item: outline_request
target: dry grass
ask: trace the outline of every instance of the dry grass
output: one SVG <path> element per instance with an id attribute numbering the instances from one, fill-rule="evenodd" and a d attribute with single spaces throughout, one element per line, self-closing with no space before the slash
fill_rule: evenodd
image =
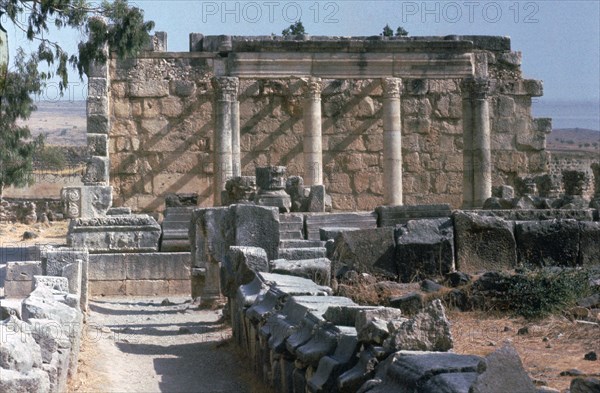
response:
<path id="1" fill-rule="evenodd" d="M 34 245 L 53 244 L 65 244 L 68 227 L 68 221 L 51 222 L 46 224 L 37 223 L 32 225 L 5 223 L 0 223 L 0 246 L 7 247 L 14 247 Z M 24 231 L 30 231 L 35 233 L 39 236 L 34 239 L 24 240 L 22 239 Z"/>
<path id="2" fill-rule="evenodd" d="M 562 391 L 569 387 L 572 377 L 562 377 L 558 375 L 563 371 L 575 368 L 587 374 L 595 374 L 600 373 L 599 361 L 586 361 L 583 356 L 590 351 L 600 352 L 600 326 L 586 325 L 574 322 L 562 317 L 554 316 L 536 322 L 528 321 L 523 318 L 515 318 L 498 313 L 448 311 L 448 316 L 452 323 L 452 332 L 455 340 L 454 352 L 463 354 L 488 355 L 504 342 L 509 341 L 515 346 L 528 373 L 534 380 L 545 381 L 548 386 Z M 518 330 L 523 327 L 528 327 L 529 334 L 519 335 Z"/>

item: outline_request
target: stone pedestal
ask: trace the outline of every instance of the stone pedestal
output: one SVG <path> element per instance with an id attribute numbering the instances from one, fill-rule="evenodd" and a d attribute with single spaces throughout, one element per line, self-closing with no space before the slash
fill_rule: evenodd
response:
<path id="1" fill-rule="evenodd" d="M 281 213 L 285 213 L 291 211 L 291 198 L 285 191 L 286 182 L 285 177 L 286 171 L 286 167 L 280 166 L 272 166 L 268 167 L 262 167 L 256 168 L 256 180 L 258 191 L 255 200 L 256 205 L 265 206 L 277 207 Z"/>
<path id="2" fill-rule="evenodd" d="M 71 220 L 67 236 L 67 243 L 70 247 L 79 248 L 87 248 L 90 253 L 112 253 L 135 252 L 158 252 L 159 241 L 161 234 L 161 227 L 153 218 L 147 215 L 129 215 L 127 216 L 112 216 L 100 218 L 82 218 Z"/>
<path id="3" fill-rule="evenodd" d="M 236 172 L 241 172 L 240 168 L 239 125 L 239 104 L 237 104 L 237 99 L 239 82 L 238 78 L 232 77 L 219 77 L 212 80 L 215 91 L 214 135 L 214 204 L 218 206 L 222 204 L 222 192 L 225 188 L 225 184 L 228 178 L 234 176 L 234 167 Z M 237 160 L 234 166 L 234 158 Z"/>
<path id="4" fill-rule="evenodd" d="M 323 183 L 322 134 L 321 99 L 321 79 L 312 77 L 304 81 L 306 84 L 306 91 L 304 99 L 304 141 L 303 145 L 304 157 L 304 179 L 306 186 L 322 185 Z"/>
<path id="5" fill-rule="evenodd" d="M 401 111 L 400 98 L 402 86 L 402 81 L 398 78 L 387 78 L 382 80 L 384 96 L 383 103 L 383 130 L 384 144 L 383 148 L 384 164 L 384 201 L 386 205 L 403 205 L 402 172 L 403 161 L 402 163 L 401 136 Z"/>
<path id="6" fill-rule="evenodd" d="M 463 208 L 481 208 L 486 200 L 492 196 L 491 135 L 488 96 L 490 89 L 490 81 L 486 78 L 470 78 L 463 81 L 461 85 L 463 93 L 463 125 L 464 153 Z"/>

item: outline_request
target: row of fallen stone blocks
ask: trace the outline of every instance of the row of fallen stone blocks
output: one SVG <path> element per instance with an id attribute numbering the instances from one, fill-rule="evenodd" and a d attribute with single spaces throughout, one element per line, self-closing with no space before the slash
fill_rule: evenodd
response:
<path id="1" fill-rule="evenodd" d="M 503 348 L 495 357 L 501 364 L 492 357 L 487 359 L 476 356 L 446 353 L 453 345 L 448 321 L 440 302 L 436 301 L 426 307 L 424 311 L 410 318 L 403 317 L 398 309 L 357 305 L 350 298 L 331 296 L 331 289 L 303 278 L 260 272 L 251 263 L 257 253 L 251 248 L 238 248 L 239 252 L 249 254 L 241 259 L 246 267 L 239 267 L 238 271 L 246 271 L 244 284 L 230 288 L 228 295 L 234 340 L 248 354 L 255 374 L 278 392 L 294 393 L 339 392 L 389 392 L 393 391 L 426 393 L 483 391 L 492 392 L 518 391 L 535 393 L 534 385 L 522 368 L 518 355 L 510 348 Z M 490 390 L 476 390 L 488 385 L 495 378 L 512 380 Z"/>
<path id="2" fill-rule="evenodd" d="M 83 326 L 83 314 L 79 308 L 80 297 L 70 293 L 67 277 L 33 276 L 34 290 L 25 300 L 16 302 L 4 299 L 0 300 L 0 334 L 2 341 L 0 348 L 0 392 L 22 392 L 57 393 L 66 392 L 68 378 L 76 376 Z"/>
<path id="3" fill-rule="evenodd" d="M 600 265 L 600 222 L 565 219 L 553 219 L 534 221 L 514 221 L 492 216 L 483 215 L 478 212 L 455 211 L 450 218 L 414 220 L 399 226 L 364 230 L 343 230 L 332 234 L 327 247 L 332 249 L 332 273 L 338 276 L 349 270 L 381 275 L 407 282 L 427 278 L 442 276 L 456 270 L 474 274 L 487 271 L 509 270 L 520 267 L 566 266 L 567 267 Z"/>
<path id="4" fill-rule="evenodd" d="M 68 281 L 68 292 L 73 295 L 77 296 L 79 300 L 78 304 L 82 310 L 86 310 L 88 301 L 88 269 L 89 255 L 86 249 L 60 248 L 55 248 L 51 246 L 46 246 L 39 249 L 39 260 L 29 261 L 11 261 L 6 263 L 6 271 L 4 279 L 4 295 L 8 298 L 23 298 L 29 295 L 32 291 L 34 287 L 34 277 L 40 275 L 44 275 L 56 277 L 65 277 Z"/>

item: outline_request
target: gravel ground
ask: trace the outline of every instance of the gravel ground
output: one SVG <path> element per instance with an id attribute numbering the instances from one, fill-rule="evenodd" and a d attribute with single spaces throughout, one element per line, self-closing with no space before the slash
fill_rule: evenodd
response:
<path id="1" fill-rule="evenodd" d="M 78 375 L 71 383 L 71 392 L 213 392 L 259 393 L 269 392 L 268 388 L 256 380 L 250 370 L 249 363 L 237 350 L 231 339 L 231 328 L 221 323 L 221 310 L 200 310 L 186 298 L 101 298 L 92 300 L 83 339 Z"/>

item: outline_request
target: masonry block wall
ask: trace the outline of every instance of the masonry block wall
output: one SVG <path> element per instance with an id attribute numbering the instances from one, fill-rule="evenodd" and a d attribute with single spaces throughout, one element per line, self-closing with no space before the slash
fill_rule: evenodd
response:
<path id="1" fill-rule="evenodd" d="M 448 203 L 457 209 L 463 200 L 463 117 L 461 84 L 464 59 L 468 60 L 463 76 L 485 74 L 491 81 L 489 96 L 493 185 L 514 184 L 517 178 L 546 173 L 549 159 L 544 140 L 552 125 L 548 119 L 532 119 L 530 98 L 542 95 L 541 81 L 523 79 L 520 69 L 521 53 L 511 51 L 509 39 L 504 37 L 416 37 L 399 44 L 397 40 L 372 42 L 363 37 L 355 39 L 348 47 L 356 46 L 358 67 L 364 70 L 364 77 L 322 78 L 322 117 L 323 181 L 332 198 L 334 210 L 371 210 L 384 203 L 383 156 L 383 96 L 379 66 L 392 56 L 412 56 L 411 51 L 426 52 L 430 42 L 434 55 L 418 64 L 401 63 L 409 71 L 405 76 L 401 70 L 390 76 L 402 78 L 401 107 L 404 204 Z M 216 93 L 211 81 L 214 76 L 231 75 L 238 68 L 235 52 L 247 50 L 259 60 L 264 52 L 277 53 L 278 59 L 293 62 L 295 44 L 266 37 L 229 37 L 229 43 L 221 37 L 204 37 L 192 34 L 190 53 L 163 52 L 167 42 L 154 43 L 156 50 L 142 53 L 137 59 L 110 60 L 111 129 L 109 136 L 110 167 L 115 206 L 130 206 L 135 211 L 163 211 L 165 194 L 197 192 L 202 206 L 213 206 L 214 105 Z M 242 175 L 254 175 L 255 166 L 286 165 L 289 175 L 303 175 L 303 77 L 311 76 L 300 73 L 284 77 L 240 76 L 238 92 Z M 309 47 L 311 55 L 335 51 L 339 38 L 313 37 Z M 249 40 L 263 40 L 269 44 L 265 47 L 243 44 Z M 361 64 L 361 50 L 369 52 L 370 57 Z"/>

